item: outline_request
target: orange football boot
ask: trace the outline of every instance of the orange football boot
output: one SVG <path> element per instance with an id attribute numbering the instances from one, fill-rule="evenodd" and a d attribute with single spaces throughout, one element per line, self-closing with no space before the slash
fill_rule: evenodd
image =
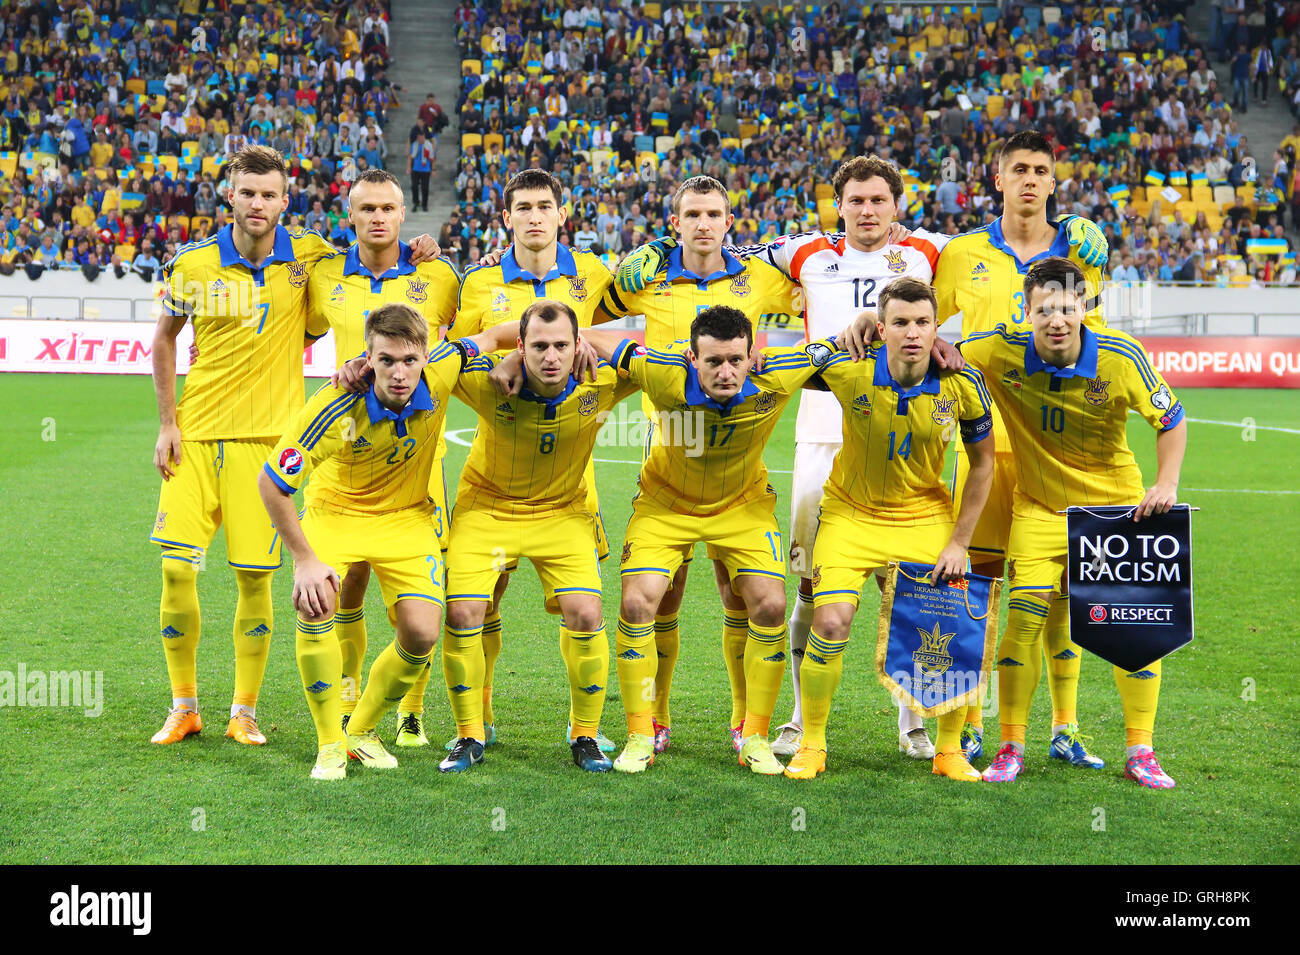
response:
<path id="1" fill-rule="evenodd" d="M 163 727 L 151 737 L 151 742 L 157 744 L 171 744 L 176 743 L 191 735 L 200 733 L 202 728 L 201 718 L 199 712 L 183 707 L 178 707 L 170 710 Z"/>
<path id="2" fill-rule="evenodd" d="M 265 745 L 268 741 L 259 729 L 254 717 L 246 712 L 242 712 L 230 719 L 225 736 L 245 745 Z"/>

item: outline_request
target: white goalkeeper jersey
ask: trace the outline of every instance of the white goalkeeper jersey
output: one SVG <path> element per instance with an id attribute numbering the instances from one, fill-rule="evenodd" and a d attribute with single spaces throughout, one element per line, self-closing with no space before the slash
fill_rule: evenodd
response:
<path id="1" fill-rule="evenodd" d="M 763 257 L 803 288 L 805 340 L 811 342 L 838 334 L 864 309 L 875 308 L 881 291 L 891 280 L 906 274 L 932 283 L 938 256 L 951 237 L 918 229 L 898 244 L 888 244 L 873 252 L 861 252 L 850 246 L 844 233 L 807 232 L 784 237 L 772 243 L 734 250 L 737 254 Z M 842 443 L 842 412 L 838 401 L 832 393 L 804 390 L 801 395 L 796 425 L 796 442 Z"/>

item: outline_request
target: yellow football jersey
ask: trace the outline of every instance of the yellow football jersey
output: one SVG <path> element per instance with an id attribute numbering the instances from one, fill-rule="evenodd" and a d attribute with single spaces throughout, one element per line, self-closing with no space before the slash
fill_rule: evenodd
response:
<path id="1" fill-rule="evenodd" d="M 1023 287 L 1025 276 L 1034 263 L 1048 257 L 1069 257 L 1083 270 L 1087 289 L 1086 323 L 1097 330 L 1105 327 L 1101 304 L 1103 275 L 1100 269 L 1086 264 L 1072 253 L 1066 228 L 1057 224 L 1057 235 L 1049 249 L 1022 263 L 1004 239 L 1000 217 L 988 226 L 953 237 L 941 251 L 933 281 L 937 299 L 937 317 L 940 325 L 957 313 L 962 315 L 962 338 L 966 339 L 1004 324 L 1013 331 L 1029 328 L 1030 323 L 1025 314 Z M 1006 432 L 996 408 L 993 415 L 995 440 L 1000 451 L 1010 450 Z"/>
<path id="2" fill-rule="evenodd" d="M 400 413 L 392 412 L 377 400 L 373 388 L 360 395 L 325 384 L 305 405 L 282 437 L 263 468 L 285 493 L 294 493 L 314 473 L 305 495 L 307 506 L 347 514 L 375 514 L 423 504 L 428 498 L 429 479 L 449 397 L 462 370 L 487 369 L 481 359 L 470 360 L 464 345 L 444 342 L 436 346 L 412 396 Z"/>
<path id="3" fill-rule="evenodd" d="M 700 312 L 713 305 L 729 305 L 743 311 L 757 329 L 761 315 L 792 312 L 792 295 L 799 286 L 769 263 L 756 257 L 738 258 L 723 250 L 724 269 L 703 278 L 682 268 L 682 250 L 679 246 L 672 249 L 653 280 L 640 292 L 624 293 L 611 283 L 598 306 L 597 316 L 603 321 L 639 314 L 646 317 L 645 343 L 648 347 L 661 350 L 680 340 L 689 338 L 691 323 Z"/>
<path id="4" fill-rule="evenodd" d="M 334 249 L 316 232 L 277 226 L 273 252 L 255 269 L 235 247 L 229 225 L 212 238 L 182 247 L 162 269 L 162 307 L 172 315 L 185 316 L 193 325 L 200 356 L 187 375 L 177 407 L 177 421 L 185 440 L 273 439 L 282 434 L 304 402 L 303 350 L 305 338 L 320 338 L 329 325 L 307 321 L 307 287 L 312 267 Z"/>
<path id="5" fill-rule="evenodd" d="M 479 266 L 468 270 L 461 285 L 456 319 L 448 333 L 449 338 L 469 337 L 497 325 L 518 320 L 524 309 L 537 299 L 546 298 L 565 302 L 574 309 L 581 327 L 591 327 L 593 314 L 613 276 L 598 256 L 590 251 L 572 250 L 562 244 L 557 246 L 557 261 L 550 273 L 540 278 L 523 271 L 515 258 L 513 244 L 498 265 L 490 267 Z"/>
<path id="6" fill-rule="evenodd" d="M 446 258 L 411 265 L 409 246 L 400 242 L 398 265 L 376 277 L 360 262 L 358 245 L 324 258 L 312 271 L 309 284 L 309 316 L 318 324 L 323 320 L 334 333 L 336 358 L 341 362 L 366 352 L 364 333 L 365 321 L 370 311 L 384 304 L 398 302 L 410 305 L 423 314 L 430 327 L 430 342 L 438 340 L 438 327 L 450 326 L 455 319 L 460 279 Z"/>
<path id="7" fill-rule="evenodd" d="M 836 454 L 825 492 L 824 507 L 833 502 L 871 518 L 899 521 L 932 519 L 951 516 L 952 502 L 941 479 L 947 446 L 959 427 L 963 443 L 976 443 L 992 434 L 991 401 L 979 370 L 969 366 L 959 372 L 940 371 L 933 363 L 922 383 L 905 389 L 890 374 L 885 344 L 876 343 L 865 360 L 855 363 L 845 353 L 836 354 L 820 372 L 818 377 L 842 404 L 844 444 Z"/>
<path id="8" fill-rule="evenodd" d="M 678 341 L 689 338 L 691 325 L 696 315 L 710 306 L 722 304 L 737 308 L 746 314 L 757 331 L 761 315 L 790 313 L 793 309 L 792 296 L 798 285 L 769 263 L 756 257 L 738 258 L 723 250 L 724 269 L 702 278 L 682 268 L 682 250 L 680 246 L 671 249 L 654 280 L 638 293 L 623 293 L 612 282 L 597 307 L 597 323 L 638 314 L 645 316 L 645 342 L 648 347 L 663 350 Z M 643 400 L 643 410 L 649 416 L 654 409 L 647 395 Z"/>
<path id="9" fill-rule="evenodd" d="M 570 378 L 563 392 L 547 400 L 524 387 L 517 396 L 503 397 L 485 375 L 462 376 L 454 394 L 472 407 L 479 416 L 478 427 L 457 490 L 457 510 L 484 509 L 501 518 L 537 518 L 586 501 L 587 491 L 584 475 L 606 414 L 614 405 L 639 387 L 633 380 L 620 378 L 612 366 L 601 363 L 595 382 Z M 497 358 L 486 356 L 478 361 L 492 368 Z"/>
<path id="10" fill-rule="evenodd" d="M 641 494 L 670 511 L 693 516 L 711 516 L 748 503 L 767 493 L 767 472 L 762 459 L 763 450 L 787 403 L 830 356 L 835 347 L 819 341 L 800 348 L 764 348 L 765 364 L 762 374 L 750 374 L 740 392 L 723 405 L 709 398 L 700 385 L 697 373 L 682 353 L 650 350 L 628 339 L 615 352 L 613 364 L 641 386 L 658 412 L 656 441 L 645 459 L 638 482 Z"/>
<path id="11" fill-rule="evenodd" d="M 1158 431 L 1168 430 L 1184 419 L 1184 410 L 1137 340 L 1120 331 L 1098 332 L 1083 326 L 1081 355 L 1075 365 L 1061 370 L 1044 364 L 1033 346 L 1032 331 L 1016 331 L 1000 324 L 995 330 L 960 343 L 965 360 L 981 370 L 990 393 L 1007 426 L 1016 464 L 1016 505 L 1018 514 L 1024 499 L 1053 513 L 1071 506 L 1137 504 L 1144 494 L 1143 477 L 1125 437 L 1129 409 L 1141 414 Z"/>

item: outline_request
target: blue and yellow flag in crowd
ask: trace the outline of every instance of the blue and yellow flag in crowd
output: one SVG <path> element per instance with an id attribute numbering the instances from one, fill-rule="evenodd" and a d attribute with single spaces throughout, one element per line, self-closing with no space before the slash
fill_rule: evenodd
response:
<path id="1" fill-rule="evenodd" d="M 1165 175 L 1155 170 L 1149 170 L 1145 173 L 1144 182 L 1148 185 L 1160 186 L 1164 184 L 1166 179 Z"/>

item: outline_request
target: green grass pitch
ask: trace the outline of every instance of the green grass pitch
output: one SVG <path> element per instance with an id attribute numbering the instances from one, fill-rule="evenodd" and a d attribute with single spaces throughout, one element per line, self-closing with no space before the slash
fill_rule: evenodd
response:
<path id="1" fill-rule="evenodd" d="M 1124 727 L 1109 665 L 1087 655 L 1080 685 L 1080 721 L 1109 765 L 1099 772 L 1046 764 L 1049 711 L 1043 686 L 1033 711 L 1027 772 L 1015 786 L 957 785 L 896 753 L 893 708 L 870 669 L 876 600 L 865 599 L 832 714 L 830 772 L 813 783 L 756 777 L 738 767 L 727 738 L 729 699 L 720 653 L 720 608 L 701 548 L 682 615 L 682 651 L 673 691 L 674 745 L 645 776 L 592 776 L 575 769 L 563 740 L 567 698 L 555 620 L 543 613 L 537 577 L 526 564 L 511 586 L 496 681 L 499 744 L 483 766 L 463 777 L 438 774 L 441 746 L 398 754 L 403 765 L 391 774 L 354 770 L 341 785 L 310 782 L 315 738 L 295 669 L 289 571 L 276 575 L 276 631 L 258 716 L 271 744 L 247 749 L 222 737 L 231 690 L 234 589 L 219 535 L 199 581 L 204 627 L 198 667 L 205 733 L 173 747 L 151 746 L 170 699 L 158 633 L 158 551 L 148 540 L 159 483 L 150 463 L 157 427 L 148 377 L 0 375 L 3 580 L 0 620 L 0 671 L 103 671 L 104 712 L 90 719 L 78 708 L 0 707 L 0 859 L 28 863 L 195 862 L 906 862 L 1247 863 L 1295 861 L 1297 823 L 1294 766 L 1297 670 L 1297 506 L 1300 500 L 1300 393 L 1277 391 L 1186 391 L 1180 396 L 1193 419 L 1254 423 L 1256 429 L 1192 422 L 1181 497 L 1203 509 L 1194 518 L 1197 638 L 1167 662 L 1156 740 L 1163 764 L 1179 784 L 1172 792 L 1148 792 L 1122 779 Z M 601 446 L 597 474 L 614 553 L 619 553 L 636 472 L 636 447 Z M 794 413 L 791 408 L 767 451 L 783 529 L 788 520 Z M 453 729 L 437 665 L 427 708 L 430 735 L 440 744 Z M 391 637 L 374 584 L 367 603 L 372 658 Z M 1134 418 L 1131 439 L 1149 479 L 1154 473 L 1154 435 Z M 603 728 L 617 740 L 625 732 L 613 669 Z M 606 622 L 617 619 L 618 566 L 605 564 Z M 448 427 L 469 436 L 473 416 L 453 401 Z M 774 723 L 788 716 L 792 699 L 787 678 Z M 466 448 L 452 444 L 448 474 L 458 473 Z M 380 728 L 391 739 L 392 716 Z"/>

